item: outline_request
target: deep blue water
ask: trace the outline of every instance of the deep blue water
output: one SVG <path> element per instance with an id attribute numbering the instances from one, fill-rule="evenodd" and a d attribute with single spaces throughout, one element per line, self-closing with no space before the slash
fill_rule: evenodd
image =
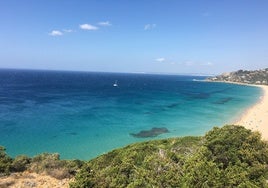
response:
<path id="1" fill-rule="evenodd" d="M 189 135 L 202 135 L 214 126 L 220 126 L 232 122 L 247 108 L 253 104 L 259 99 L 261 92 L 260 88 L 253 87 L 220 83 L 212 83 L 192 80 L 202 80 L 206 77 L 190 76 L 160 75 L 78 72 L 8 70 L 0 70 L 0 145 L 6 146 L 8 154 L 15 156 L 19 154 L 26 154 L 32 156 L 44 152 L 59 152 L 62 158 L 73 159 L 71 158 L 89 159 L 119 147 L 132 143 L 146 140 Z M 135 138 L 129 134 L 137 133 L 143 130 L 149 130 L 154 127 L 165 127 L 170 131 L 153 138 Z M 113 83 L 118 80 L 118 87 L 113 87 Z"/>

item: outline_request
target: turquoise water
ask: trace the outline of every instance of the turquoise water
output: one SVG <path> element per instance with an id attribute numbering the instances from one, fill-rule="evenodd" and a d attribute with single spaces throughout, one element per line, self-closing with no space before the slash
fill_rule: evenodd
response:
<path id="1" fill-rule="evenodd" d="M 191 135 L 202 135 L 214 126 L 220 126 L 233 122 L 247 108 L 259 100 L 261 93 L 260 88 L 220 83 L 212 83 L 192 80 L 201 80 L 206 77 L 161 75 L 74 72 L 42 71 L 10 70 L 0 70 L 0 145 L 6 146 L 8 154 L 15 156 L 21 154 L 26 154 L 32 156 L 44 152 L 60 152 L 61 158 L 70 159 L 90 159 L 114 149 L 131 143 L 154 139 Z M 154 127 L 166 127 L 170 132 L 151 138 L 134 138 L 130 133 L 137 133 L 143 130 L 149 130 Z M 113 83 L 117 80 L 118 87 L 113 87 Z"/>

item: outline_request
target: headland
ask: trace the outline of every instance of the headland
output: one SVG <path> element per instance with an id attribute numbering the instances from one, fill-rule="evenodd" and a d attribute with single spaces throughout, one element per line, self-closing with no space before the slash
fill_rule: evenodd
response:
<path id="1" fill-rule="evenodd" d="M 262 95 L 257 103 L 245 111 L 241 117 L 236 121 L 235 120 L 234 124 L 239 125 L 241 125 L 248 129 L 250 129 L 254 131 L 259 131 L 262 135 L 263 139 L 268 140 L 268 84 L 268 68 L 264 69 L 251 71 L 243 70 L 241 70 L 233 72 L 227 73 L 222 74 L 218 76 L 208 78 L 207 80 L 209 81 L 218 82 L 223 82 L 227 83 L 247 85 L 251 86 L 260 87 L 263 91 Z"/>

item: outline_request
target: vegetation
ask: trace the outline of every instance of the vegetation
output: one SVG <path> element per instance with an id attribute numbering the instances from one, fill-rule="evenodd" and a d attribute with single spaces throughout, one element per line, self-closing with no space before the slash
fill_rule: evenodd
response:
<path id="1" fill-rule="evenodd" d="M 27 169 L 31 172 L 34 172 L 39 173 L 44 172 L 49 175 L 58 179 L 70 178 L 70 177 L 74 176 L 77 171 L 81 168 L 84 162 L 79 160 L 60 160 L 60 156 L 59 154 L 55 154 L 43 153 L 32 158 L 31 163 Z"/>
<path id="2" fill-rule="evenodd" d="M 266 142 L 262 141 L 259 133 L 251 131 L 239 126 L 225 126 L 222 128 L 215 128 L 205 135 L 203 145 L 197 153 L 193 157 L 189 158 L 184 166 L 184 175 L 182 183 L 187 187 L 194 187 L 192 186 L 201 187 L 267 187 L 266 179 L 268 171 L 267 165 L 268 161 L 268 146 Z"/>
<path id="3" fill-rule="evenodd" d="M 0 176 L 7 175 L 14 172 L 21 172 L 26 171 L 40 173 L 45 173 L 49 175 L 58 179 L 62 179 L 67 178 L 74 176 L 77 171 L 81 168 L 84 162 L 79 160 L 60 160 L 60 158 L 59 154 L 54 154 L 44 153 L 36 156 L 32 158 L 25 156 L 24 155 L 18 156 L 14 159 L 13 159 L 6 154 L 5 149 L 4 147 L 0 146 Z"/>
<path id="4" fill-rule="evenodd" d="M 268 68 L 264 69 L 258 70 L 253 71 L 241 70 L 233 72 L 223 74 L 215 77 L 211 77 L 207 78 L 207 80 L 212 81 L 221 81 L 234 82 L 250 84 L 268 85 Z"/>
<path id="5" fill-rule="evenodd" d="M 71 188 L 97 187 L 194 187 L 268 187 L 267 181 L 268 177 L 268 146 L 267 142 L 263 141 L 259 133 L 248 130 L 241 126 L 227 125 L 221 128 L 214 128 L 202 137 L 193 137 L 175 138 L 138 143 L 127 146 L 121 149 L 117 149 L 87 162 L 83 162 L 78 160 L 71 161 L 61 160 L 58 154 L 50 154 L 46 153 L 30 158 L 26 156 L 19 156 L 14 159 L 10 158 L 5 152 L 4 148 L 0 146 L 0 171 L 1 175 L 27 170 L 31 172 L 44 173 L 59 179 L 75 176 L 75 181 L 69 184 Z"/>
<path id="6" fill-rule="evenodd" d="M 268 170 L 267 166 L 268 160 L 268 146 L 266 142 L 262 141 L 259 133 L 252 132 L 240 126 L 227 125 L 221 128 L 215 128 L 207 133 L 204 137 L 188 137 L 162 140 L 133 144 L 121 149 L 118 149 L 90 161 L 85 164 L 75 177 L 75 181 L 69 185 L 73 188 L 84 187 L 268 187 L 266 181 Z"/>
<path id="7" fill-rule="evenodd" d="M 7 155 L 5 151 L 6 149 L 2 146 L 0 146 L 0 176 L 9 174 L 11 169 L 12 159 L 13 158 L 11 158 Z"/>

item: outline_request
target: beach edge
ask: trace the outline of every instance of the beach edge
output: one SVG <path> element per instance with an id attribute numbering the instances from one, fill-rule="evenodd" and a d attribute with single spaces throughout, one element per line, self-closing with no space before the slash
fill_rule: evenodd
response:
<path id="1" fill-rule="evenodd" d="M 257 131 L 261 133 L 262 137 L 264 140 L 268 140 L 268 92 L 268 86 L 264 85 L 248 85 L 258 87 L 262 89 L 262 94 L 259 101 L 244 111 L 242 115 L 234 123 L 235 125 L 239 125 L 244 126 L 244 127 L 253 131 Z"/>
<path id="2" fill-rule="evenodd" d="M 262 91 L 262 93 L 259 100 L 251 106 L 242 112 L 242 114 L 233 121 L 232 124 L 237 125 L 244 126 L 244 127 L 253 131 L 257 131 L 261 133 L 262 137 L 262 139 L 268 141 L 268 85 L 263 85 L 249 84 L 237 82 L 225 81 L 215 81 L 205 80 L 208 82 L 213 82 L 231 84 L 248 86 L 255 87 L 259 87 Z"/>

